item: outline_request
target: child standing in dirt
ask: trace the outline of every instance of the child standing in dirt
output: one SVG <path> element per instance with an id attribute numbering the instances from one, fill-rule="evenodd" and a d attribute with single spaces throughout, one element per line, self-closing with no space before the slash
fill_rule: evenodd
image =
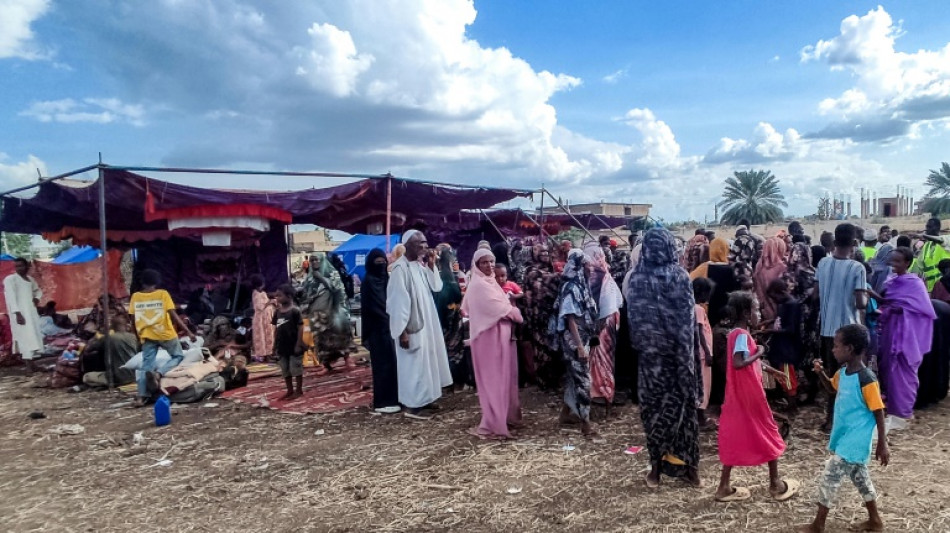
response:
<path id="1" fill-rule="evenodd" d="M 291 285 L 285 284 L 278 289 L 277 294 L 278 309 L 275 313 L 271 323 L 275 326 L 274 343 L 274 353 L 278 359 L 282 375 L 286 382 L 287 392 L 280 400 L 292 400 L 302 396 L 303 354 L 306 348 L 303 339 L 303 319 L 300 310 L 294 305 L 293 298 L 295 291 Z"/>
<path id="2" fill-rule="evenodd" d="M 766 398 L 762 383 L 762 371 L 775 372 L 773 368 L 763 366 L 760 360 L 764 358 L 766 351 L 757 345 L 749 330 L 755 329 L 759 323 L 755 299 L 752 293 L 740 291 L 731 294 L 727 303 L 734 321 L 734 329 L 728 334 L 728 358 L 725 399 L 721 410 L 718 439 L 720 460 L 722 464 L 721 480 L 715 495 L 716 501 L 729 502 L 748 500 L 751 496 L 750 490 L 743 487 L 734 488 L 731 484 L 731 472 L 734 467 L 769 465 L 769 493 L 775 501 L 785 501 L 797 494 L 800 484 L 793 479 L 784 479 L 779 475 L 778 460 L 784 452 L 785 446 Z"/>
<path id="3" fill-rule="evenodd" d="M 841 327 L 834 336 L 833 353 L 835 359 L 841 367 L 830 380 L 823 371 L 820 361 L 815 361 L 815 369 L 828 393 L 837 393 L 829 450 L 834 454 L 827 462 L 818 489 L 818 511 L 813 523 L 797 528 L 799 533 L 819 533 L 824 531 L 828 512 L 835 502 L 838 490 L 844 477 L 849 477 L 863 497 L 870 519 L 851 528 L 860 531 L 884 531 L 883 522 L 877 508 L 876 493 L 871 481 L 867 465 L 870 458 L 871 442 L 876 426 L 878 439 L 875 455 L 883 467 L 889 463 L 889 451 L 886 438 L 884 407 L 877 380 L 872 371 L 864 365 L 865 353 L 870 343 L 868 330 L 858 323 Z"/>

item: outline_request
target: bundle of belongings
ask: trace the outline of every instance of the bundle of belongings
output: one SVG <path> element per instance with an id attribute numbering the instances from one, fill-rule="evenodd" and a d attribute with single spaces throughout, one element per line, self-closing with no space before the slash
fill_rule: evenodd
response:
<path id="1" fill-rule="evenodd" d="M 162 376 L 158 390 L 152 393 L 167 395 L 173 403 L 189 403 L 200 402 L 226 390 L 246 386 L 248 377 L 246 366 L 246 358 L 239 356 L 231 358 L 215 358 L 208 349 L 204 347 L 204 339 L 199 336 L 193 344 L 186 338 L 181 339 L 184 357 L 180 364 Z M 140 351 L 121 368 L 135 372 L 141 372 L 142 355 Z M 156 358 L 156 367 L 162 367 L 170 358 L 169 352 L 159 348 Z"/>

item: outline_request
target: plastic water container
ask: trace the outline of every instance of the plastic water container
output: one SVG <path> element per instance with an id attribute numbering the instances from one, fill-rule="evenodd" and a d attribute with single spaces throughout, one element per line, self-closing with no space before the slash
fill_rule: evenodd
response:
<path id="1" fill-rule="evenodd" d="M 171 403 L 168 397 L 163 394 L 156 402 L 154 406 L 154 414 L 156 426 L 164 426 L 170 424 L 172 415 L 171 412 Z"/>

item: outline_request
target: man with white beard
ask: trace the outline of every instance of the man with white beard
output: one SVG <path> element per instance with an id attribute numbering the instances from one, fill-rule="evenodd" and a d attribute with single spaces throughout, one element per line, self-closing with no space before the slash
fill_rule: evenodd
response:
<path id="1" fill-rule="evenodd" d="M 444 339 L 432 293 L 442 291 L 442 280 L 437 270 L 435 255 L 429 254 L 426 236 L 417 230 L 408 230 L 401 238 L 407 252 L 393 264 L 387 291 L 387 309 L 390 319 L 390 329 L 396 343 L 398 390 L 399 402 L 408 409 L 403 413 L 406 417 L 424 420 L 431 418 L 422 410 L 437 408 L 434 404 L 442 395 L 442 388 L 453 384 Z M 425 265 L 419 259 L 425 259 Z"/>

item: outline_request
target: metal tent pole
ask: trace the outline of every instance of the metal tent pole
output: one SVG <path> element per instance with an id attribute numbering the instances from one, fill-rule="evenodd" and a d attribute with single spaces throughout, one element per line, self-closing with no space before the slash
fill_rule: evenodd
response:
<path id="1" fill-rule="evenodd" d="M 105 168 L 102 162 L 102 156 L 99 152 L 98 177 L 99 223 L 100 228 L 101 274 L 102 281 L 101 316 L 104 317 L 100 325 L 101 331 L 105 338 L 103 343 L 105 355 L 108 385 L 111 390 L 115 385 L 112 352 L 108 338 L 111 324 L 110 319 L 108 265 L 108 256 L 105 189 Z"/>
<path id="2" fill-rule="evenodd" d="M 391 251 L 391 232 L 392 210 L 392 176 L 387 174 L 387 194 L 386 217 L 386 252 L 388 255 Z"/>
<path id="3" fill-rule="evenodd" d="M 591 239 L 596 240 L 596 238 L 565 206 L 556 198 L 549 192 L 545 190 L 545 191 L 558 206 L 561 210 L 565 212 Z"/>

